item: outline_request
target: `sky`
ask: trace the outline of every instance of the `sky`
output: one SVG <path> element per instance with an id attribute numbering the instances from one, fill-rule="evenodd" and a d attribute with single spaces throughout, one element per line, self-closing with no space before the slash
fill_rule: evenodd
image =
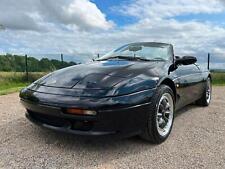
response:
<path id="1" fill-rule="evenodd" d="M 225 62 L 225 0 L 172 0 L 168 1 L 162 0 L 0 0 L 0 53 L 29 54 L 53 54 L 64 53 L 71 57 L 84 61 L 96 56 L 98 53 L 103 54 L 115 48 L 131 42 L 138 42 L 142 41 L 147 42 L 162 42 L 169 43 L 174 45 L 176 55 L 196 55 L 199 61 L 205 61 L 208 52 L 212 53 Z"/>

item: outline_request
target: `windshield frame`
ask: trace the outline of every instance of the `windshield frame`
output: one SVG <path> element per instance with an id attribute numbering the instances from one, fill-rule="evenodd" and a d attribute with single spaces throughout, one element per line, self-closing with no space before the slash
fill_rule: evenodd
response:
<path id="1" fill-rule="evenodd" d="M 119 58 L 118 56 L 134 58 L 133 60 L 135 60 L 135 53 L 134 51 L 134 56 L 122 55 L 121 54 L 121 53 L 117 51 L 119 51 L 125 48 L 127 48 L 135 46 L 139 46 L 157 48 L 167 48 L 167 59 L 164 58 L 160 59 L 152 59 L 145 57 L 141 57 L 137 56 L 136 59 L 136 60 L 149 61 L 173 61 L 174 59 L 173 52 L 173 48 L 171 44 L 162 43 L 152 42 L 138 42 L 136 43 L 132 43 L 124 45 L 116 49 L 109 52 L 101 57 L 97 59 L 97 61 L 113 59 L 114 58 Z"/>

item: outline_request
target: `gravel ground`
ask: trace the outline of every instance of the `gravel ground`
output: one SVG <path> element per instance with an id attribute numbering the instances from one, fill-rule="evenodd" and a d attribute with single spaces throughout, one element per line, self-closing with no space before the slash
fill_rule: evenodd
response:
<path id="1" fill-rule="evenodd" d="M 31 124 L 24 116 L 25 111 L 19 102 L 18 93 L 8 95 L 0 97 L 0 168 L 91 168 L 105 168 L 109 169 L 114 168 L 169 168 L 173 169 L 178 168 L 214 168 L 225 168 L 225 101 L 224 97 L 225 91 L 225 87 L 213 87 L 213 99 L 211 105 L 205 108 L 192 105 L 186 107 L 177 113 L 175 120 L 173 131 L 167 141 L 160 145 L 153 145 L 146 142 L 137 137 L 120 140 L 90 139 L 59 133 L 43 129 Z"/>

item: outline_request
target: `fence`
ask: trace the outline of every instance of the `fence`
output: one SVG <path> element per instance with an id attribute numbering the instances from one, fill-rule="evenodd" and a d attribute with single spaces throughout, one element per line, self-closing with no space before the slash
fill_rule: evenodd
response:
<path id="1" fill-rule="evenodd" d="M 211 52 L 213 53 L 208 53 L 207 55 L 207 53 L 201 56 L 197 56 L 198 61 L 197 63 L 202 67 L 206 69 L 209 69 L 210 71 L 217 72 L 225 72 L 225 53 L 219 53 Z"/>
<path id="2" fill-rule="evenodd" d="M 15 55 L 9 54 L 5 54 L 7 55 L 0 55 L 0 71 L 9 72 L 25 72 L 25 77 L 28 82 L 29 78 L 29 75 L 33 72 L 49 72 L 66 67 L 77 64 L 79 64 L 88 60 L 91 60 L 91 57 L 80 56 L 80 57 L 74 55 L 68 54 L 47 54 L 43 55 L 39 54 L 13 54 Z M 208 68 L 212 71 L 217 72 L 225 72 L 225 53 L 206 53 L 201 56 L 197 56 L 198 61 L 197 63 L 202 67 L 206 69 Z M 96 56 L 94 57 L 97 57 L 97 53 Z M 208 63 L 209 60 L 209 65 Z"/>
<path id="3" fill-rule="evenodd" d="M 0 55 L 0 72 L 24 72 L 24 77 L 27 81 L 32 78 L 33 80 L 32 75 L 40 73 L 43 74 L 47 72 L 50 72 L 59 69 L 78 64 L 81 64 L 79 63 L 84 61 L 73 55 L 63 54 L 48 54 L 44 55 L 36 54 L 3 54 L 5 55 Z"/>

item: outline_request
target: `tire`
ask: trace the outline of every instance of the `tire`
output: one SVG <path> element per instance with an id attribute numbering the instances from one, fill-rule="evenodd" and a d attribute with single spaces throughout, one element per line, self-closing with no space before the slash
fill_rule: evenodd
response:
<path id="1" fill-rule="evenodd" d="M 172 129 L 174 119 L 175 103 L 174 95 L 172 90 L 169 86 L 165 85 L 160 85 L 162 86 L 159 86 L 155 94 L 152 99 L 152 103 L 151 106 L 148 111 L 148 118 L 146 124 L 146 126 L 144 130 L 140 136 L 144 139 L 154 144 L 159 144 L 165 141 L 168 137 Z M 170 105 L 170 109 L 169 107 L 167 111 L 163 112 L 168 107 L 163 105 L 167 105 L 168 102 Z M 163 128 L 164 125 L 165 127 L 168 126 L 167 127 L 164 134 L 162 129 L 161 131 L 161 127 Z M 165 125 L 166 121 L 165 119 L 169 118 L 168 119 L 167 125 Z M 169 116 L 168 112 L 171 111 L 171 112 Z M 162 116 L 159 114 L 163 114 Z"/>
<path id="2" fill-rule="evenodd" d="M 212 78 L 208 77 L 205 83 L 204 90 L 204 91 L 200 99 L 199 100 L 198 99 L 196 103 L 198 104 L 196 105 L 204 106 L 208 106 L 210 104 L 211 98 L 212 88 L 211 79 Z"/>

